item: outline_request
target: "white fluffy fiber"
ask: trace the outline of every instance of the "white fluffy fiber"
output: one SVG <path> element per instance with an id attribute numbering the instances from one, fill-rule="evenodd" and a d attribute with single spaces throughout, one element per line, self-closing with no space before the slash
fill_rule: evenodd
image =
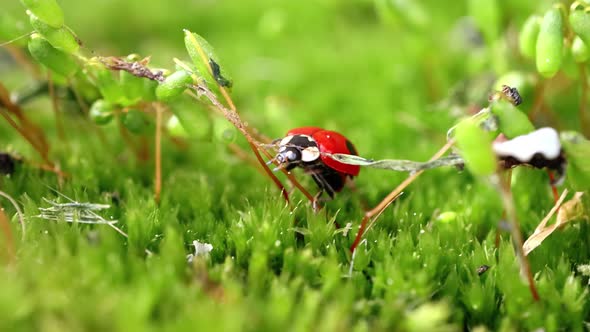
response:
<path id="1" fill-rule="evenodd" d="M 539 153 L 549 160 L 557 158 L 561 151 L 561 146 L 558 133 L 555 129 L 549 127 L 545 127 L 525 135 L 518 136 L 508 141 L 495 143 L 493 145 L 493 149 L 496 154 L 501 157 L 512 157 L 521 162 L 527 162 L 531 160 L 535 154 Z"/>

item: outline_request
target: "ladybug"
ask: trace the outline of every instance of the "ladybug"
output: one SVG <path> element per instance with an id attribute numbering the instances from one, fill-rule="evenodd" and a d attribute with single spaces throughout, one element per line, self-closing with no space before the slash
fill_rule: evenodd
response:
<path id="1" fill-rule="evenodd" d="M 277 161 L 279 165 L 278 169 L 283 168 L 289 171 L 297 167 L 303 168 L 306 173 L 311 175 L 314 180 L 321 190 L 315 197 L 319 197 L 324 191 L 333 199 L 334 194 L 342 190 L 347 180 L 353 178 L 359 174 L 360 166 L 343 164 L 331 158 L 327 155 L 336 153 L 358 155 L 357 151 L 353 144 L 345 137 L 341 134 L 336 132 L 316 127 L 302 127 L 289 130 L 284 138 L 275 141 L 274 143 L 278 145 L 278 153 L 272 161 Z"/>

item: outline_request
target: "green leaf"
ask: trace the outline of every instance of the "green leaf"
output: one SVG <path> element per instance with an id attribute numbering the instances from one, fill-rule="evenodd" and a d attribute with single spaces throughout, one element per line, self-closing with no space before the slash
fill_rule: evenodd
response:
<path id="1" fill-rule="evenodd" d="M 509 102 L 503 100 L 499 100 L 492 103 L 490 107 L 491 111 L 498 119 L 498 129 L 509 139 L 532 132 L 535 128 L 528 118 L 526 114 L 521 111 Z"/>
<path id="2" fill-rule="evenodd" d="M 68 77 L 74 74 L 78 69 L 77 63 L 72 59 L 70 55 L 55 48 L 44 38 L 38 34 L 34 33 L 28 43 L 28 48 L 33 58 L 50 69 L 63 76 Z"/>
<path id="3" fill-rule="evenodd" d="M 196 67 L 195 73 L 210 87 L 218 84 L 224 87 L 231 87 L 232 84 L 219 59 L 215 53 L 213 48 L 204 38 L 197 34 L 184 29 L 185 35 L 185 46 L 190 57 Z"/>
<path id="4" fill-rule="evenodd" d="M 590 190 L 590 141 L 581 134 L 573 131 L 561 132 L 560 137 L 561 143 L 566 155 L 567 161 L 567 177 L 568 181 L 576 191 L 586 191 Z"/>
<path id="5" fill-rule="evenodd" d="M 80 45 L 70 30 L 64 27 L 55 28 L 39 19 L 35 14 L 30 11 L 26 11 L 30 19 L 30 23 L 34 29 L 46 39 L 51 45 L 57 49 L 70 54 L 76 53 L 79 49 Z"/>
<path id="6" fill-rule="evenodd" d="M 471 119 L 465 119 L 458 124 L 455 129 L 455 138 L 461 155 L 465 161 L 466 167 L 473 173 L 477 175 L 491 175 L 496 171 L 497 165 L 497 161 L 492 149 L 492 140 L 488 132 L 484 131 L 477 122 Z"/>
<path id="7" fill-rule="evenodd" d="M 64 24 L 64 17 L 63 12 L 61 8 L 55 0 L 20 0 L 23 5 L 29 10 L 33 13 L 42 21 L 51 26 L 55 28 L 61 28 Z"/>
<path id="8" fill-rule="evenodd" d="M 114 76 L 112 72 L 101 64 L 94 64 L 86 67 L 86 68 L 92 76 L 95 81 L 94 81 L 100 92 L 103 98 L 110 103 L 115 104 L 120 104 L 126 100 L 123 89 L 121 87 L 120 83 Z"/>

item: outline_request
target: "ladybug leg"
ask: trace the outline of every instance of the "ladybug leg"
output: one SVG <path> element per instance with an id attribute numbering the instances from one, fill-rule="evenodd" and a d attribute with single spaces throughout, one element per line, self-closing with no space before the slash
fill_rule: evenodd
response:
<path id="1" fill-rule="evenodd" d="M 322 190 L 321 188 L 320 191 L 313 197 L 312 206 L 314 212 L 317 213 L 322 207 L 320 204 L 320 200 L 322 195 L 324 192 L 323 188 Z"/>

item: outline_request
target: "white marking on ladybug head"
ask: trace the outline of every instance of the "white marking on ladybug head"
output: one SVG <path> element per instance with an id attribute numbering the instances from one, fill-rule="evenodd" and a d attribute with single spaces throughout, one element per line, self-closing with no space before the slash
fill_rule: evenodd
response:
<path id="1" fill-rule="evenodd" d="M 508 141 L 493 143 L 493 151 L 500 157 L 512 157 L 521 162 L 529 162 L 537 153 L 543 155 L 546 159 L 551 160 L 557 158 L 561 152 L 561 146 L 558 133 L 555 129 L 549 127 L 545 127 L 525 135 L 518 136 Z"/>
<path id="2" fill-rule="evenodd" d="M 285 150 L 284 149 L 290 142 L 293 138 L 294 137 L 293 135 L 289 135 L 280 140 L 279 144 L 280 148 L 281 149 Z"/>
<path id="3" fill-rule="evenodd" d="M 320 156 L 320 151 L 318 147 L 314 146 L 310 147 L 308 147 L 302 150 L 301 151 L 301 160 L 304 162 L 311 162 L 317 160 Z"/>
<path id="4" fill-rule="evenodd" d="M 281 163 L 311 162 L 317 160 L 320 156 L 320 151 L 315 140 L 311 136 L 307 135 L 296 134 L 287 136 L 279 141 L 278 155 L 276 156 L 276 160 Z"/>

